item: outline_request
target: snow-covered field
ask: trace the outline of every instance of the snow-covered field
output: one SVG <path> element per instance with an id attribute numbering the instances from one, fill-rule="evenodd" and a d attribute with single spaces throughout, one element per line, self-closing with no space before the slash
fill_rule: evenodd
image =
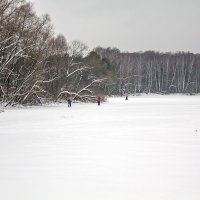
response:
<path id="1" fill-rule="evenodd" d="M 99 107 L 95 104 L 85 104 L 77 103 L 68 108 L 66 104 L 58 104 L 40 107 L 18 108 L 7 108 L 0 116 L 0 200 L 7 200 L 200 200 L 200 96 L 177 96 L 149 96 L 133 97 L 126 101 L 122 98 L 111 98 Z"/>

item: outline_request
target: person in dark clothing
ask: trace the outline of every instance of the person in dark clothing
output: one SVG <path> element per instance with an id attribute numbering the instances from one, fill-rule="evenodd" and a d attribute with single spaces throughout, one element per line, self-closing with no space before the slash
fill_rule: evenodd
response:
<path id="1" fill-rule="evenodd" d="M 98 106 L 100 106 L 101 101 L 101 97 L 98 97 L 97 100 Z"/>
<path id="2" fill-rule="evenodd" d="M 68 101 L 68 107 L 72 107 L 71 106 L 72 101 L 71 98 L 68 98 L 67 103 Z"/>

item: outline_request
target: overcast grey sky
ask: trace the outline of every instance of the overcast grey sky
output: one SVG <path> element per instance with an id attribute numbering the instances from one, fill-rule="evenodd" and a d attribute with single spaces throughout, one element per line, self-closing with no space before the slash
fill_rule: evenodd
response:
<path id="1" fill-rule="evenodd" d="M 99 45 L 103 47 L 116 47 L 123 51 L 127 51 L 131 52 L 140 51 L 152 50 L 164 52 L 169 51 L 175 52 L 178 51 L 190 51 L 196 53 L 200 53 L 200 0 L 30 0 L 34 3 L 36 12 L 40 15 L 47 13 L 51 16 L 51 19 L 57 33 L 61 33 L 66 36 L 67 41 L 71 41 L 77 39 L 87 44 L 91 49 Z"/>

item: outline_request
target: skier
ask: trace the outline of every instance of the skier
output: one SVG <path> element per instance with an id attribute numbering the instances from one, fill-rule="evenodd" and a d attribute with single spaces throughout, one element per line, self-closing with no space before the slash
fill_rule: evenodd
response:
<path id="1" fill-rule="evenodd" d="M 68 104 L 68 107 L 72 107 L 71 106 L 72 101 L 71 98 L 68 98 L 67 100 Z"/>
<path id="2" fill-rule="evenodd" d="M 97 100 L 98 106 L 100 106 L 101 98 L 102 97 L 98 97 Z"/>
<path id="3" fill-rule="evenodd" d="M 128 100 L 128 94 L 126 92 L 125 96 L 125 100 Z"/>

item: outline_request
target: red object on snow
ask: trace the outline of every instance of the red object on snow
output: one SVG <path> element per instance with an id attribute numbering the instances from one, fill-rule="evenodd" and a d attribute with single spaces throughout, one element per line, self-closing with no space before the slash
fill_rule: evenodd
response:
<path id="1" fill-rule="evenodd" d="M 99 96 L 96 100 L 98 101 L 96 102 L 100 102 L 101 100 L 101 98 Z"/>

